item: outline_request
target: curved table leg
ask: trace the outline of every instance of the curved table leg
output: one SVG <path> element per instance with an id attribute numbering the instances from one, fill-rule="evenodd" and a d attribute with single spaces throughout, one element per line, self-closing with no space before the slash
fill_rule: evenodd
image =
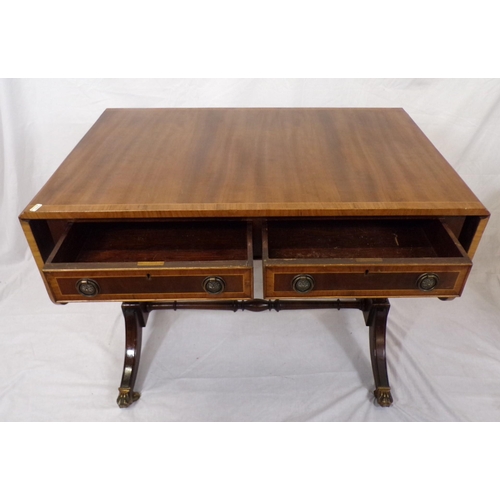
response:
<path id="1" fill-rule="evenodd" d="M 148 314 L 145 304 L 137 303 L 122 303 L 122 310 L 125 321 L 125 355 L 123 373 L 118 396 L 117 403 L 120 408 L 126 408 L 139 399 L 141 393 L 133 391 L 139 366 L 142 338 L 142 328 L 146 326 Z"/>
<path id="2" fill-rule="evenodd" d="M 366 306 L 364 310 L 366 323 L 369 328 L 370 350 L 372 367 L 375 384 L 375 389 L 374 394 L 377 401 L 380 406 L 385 407 L 391 406 L 393 399 L 391 393 L 388 376 L 386 360 L 386 329 L 387 321 L 390 305 L 388 299 L 372 299 L 366 301 Z"/>

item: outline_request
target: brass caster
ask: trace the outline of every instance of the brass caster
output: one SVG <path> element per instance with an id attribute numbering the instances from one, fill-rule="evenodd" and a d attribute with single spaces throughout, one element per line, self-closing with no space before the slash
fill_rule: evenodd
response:
<path id="1" fill-rule="evenodd" d="M 140 392 L 134 392 L 129 389 L 125 389 L 119 388 L 119 395 L 117 399 L 117 403 L 120 408 L 126 408 L 135 402 L 140 398 Z"/>
<path id="2" fill-rule="evenodd" d="M 378 404 L 382 407 L 389 407 L 393 403 L 393 399 L 389 387 L 379 387 L 374 391 L 374 395 Z"/>

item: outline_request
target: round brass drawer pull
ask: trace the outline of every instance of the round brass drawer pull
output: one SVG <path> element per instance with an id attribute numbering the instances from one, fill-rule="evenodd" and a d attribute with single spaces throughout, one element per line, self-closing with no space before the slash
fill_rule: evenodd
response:
<path id="1" fill-rule="evenodd" d="M 417 285 L 420 290 L 425 291 L 430 291 L 436 288 L 439 282 L 439 276 L 433 273 L 425 273 L 420 276 L 417 280 Z"/>
<path id="2" fill-rule="evenodd" d="M 219 277 L 207 277 L 203 282 L 203 288 L 207 293 L 212 294 L 219 294 L 223 292 L 225 288 L 225 283 L 223 279 Z"/>
<path id="3" fill-rule="evenodd" d="M 314 289 L 314 279 L 309 275 L 298 275 L 293 278 L 292 282 L 292 286 L 293 290 L 299 293 L 307 293 Z"/>
<path id="4" fill-rule="evenodd" d="M 77 291 L 82 295 L 86 297 L 93 297 L 99 294 L 100 290 L 99 286 L 97 282 L 91 279 L 81 279 L 77 281 L 76 286 Z"/>

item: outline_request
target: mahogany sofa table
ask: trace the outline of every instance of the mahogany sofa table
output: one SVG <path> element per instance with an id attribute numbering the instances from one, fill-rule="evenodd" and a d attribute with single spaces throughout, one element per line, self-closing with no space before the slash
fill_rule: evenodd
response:
<path id="1" fill-rule="evenodd" d="M 107 301 L 122 301 L 126 335 L 125 363 L 117 403 L 123 408 L 140 398 L 134 387 L 139 364 L 142 329 L 151 310 L 204 308 L 259 311 L 310 308 L 351 308 L 363 311 L 369 333 L 376 402 L 385 407 L 392 403 L 386 363 L 386 328 L 390 297 L 427 297 L 452 298 L 461 295 L 471 268 L 471 261 L 490 214 L 403 109 L 295 108 L 203 109 L 107 109 L 21 214 L 21 223 L 51 299 L 57 303 Z M 262 259 L 264 299 L 253 299 L 253 259 Z"/>

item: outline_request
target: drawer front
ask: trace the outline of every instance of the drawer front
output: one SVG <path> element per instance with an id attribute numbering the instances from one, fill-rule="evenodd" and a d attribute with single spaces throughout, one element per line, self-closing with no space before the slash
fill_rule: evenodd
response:
<path id="1" fill-rule="evenodd" d="M 45 272 L 48 284 L 52 291 L 57 302 L 84 301 L 144 301 L 167 300 L 196 299 L 205 300 L 230 299 L 244 299 L 253 297 L 253 276 L 252 267 L 242 268 L 201 269 L 147 270 L 133 271 L 129 270 L 117 271 L 80 270 L 76 271 L 55 271 Z"/>
<path id="2" fill-rule="evenodd" d="M 264 266 L 264 288 L 266 297 L 275 298 L 295 297 L 293 298 L 320 297 L 326 298 L 349 297 L 363 298 L 370 297 L 388 298 L 393 297 L 415 297 L 424 296 L 455 297 L 461 295 L 471 265 L 443 266 L 439 268 L 420 266 L 387 266 L 383 267 L 349 266 L 304 266 Z"/>

